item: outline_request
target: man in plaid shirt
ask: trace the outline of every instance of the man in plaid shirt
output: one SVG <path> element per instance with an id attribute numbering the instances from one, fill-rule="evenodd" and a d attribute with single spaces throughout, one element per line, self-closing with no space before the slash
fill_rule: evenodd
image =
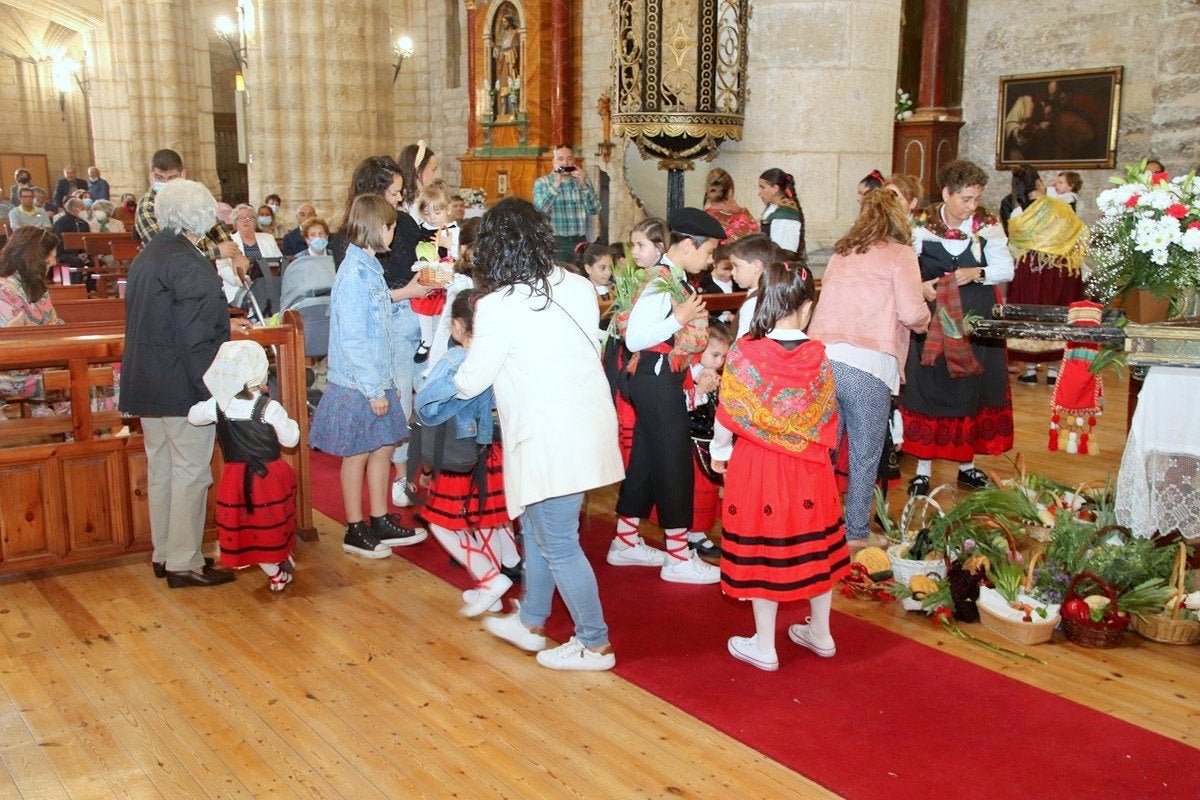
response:
<path id="1" fill-rule="evenodd" d="M 135 215 L 134 230 L 143 245 L 148 243 L 160 232 L 155 209 L 156 194 L 166 183 L 179 178 L 187 178 L 181 156 L 171 149 L 162 149 L 153 154 L 150 166 L 152 186 L 139 201 Z M 231 258 L 237 259 L 241 254 L 226 228 L 219 221 L 197 244 L 198 248 L 207 253 L 210 259 Z M 248 265 L 242 256 L 243 268 Z"/>
<path id="2" fill-rule="evenodd" d="M 534 204 L 537 209 L 550 217 L 557 243 L 559 260 L 572 264 L 576 259 L 575 248 L 589 236 L 591 217 L 600 212 L 600 202 L 591 181 L 576 167 L 573 149 L 570 145 L 561 144 L 554 147 L 553 172 L 538 179 L 534 186 Z"/>

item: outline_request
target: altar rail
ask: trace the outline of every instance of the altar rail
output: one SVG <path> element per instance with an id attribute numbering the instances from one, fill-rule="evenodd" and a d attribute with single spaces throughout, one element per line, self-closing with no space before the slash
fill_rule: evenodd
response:
<path id="1" fill-rule="evenodd" d="M 0 331 L 0 370 L 40 368 L 49 387 L 64 389 L 71 402 L 70 416 L 0 420 L 0 574 L 71 564 L 88 563 L 151 549 L 144 443 L 137 418 L 125 418 L 115 411 L 93 411 L 89 397 L 91 386 L 111 384 L 111 365 L 120 362 L 124 347 L 124 324 L 111 322 L 70 324 L 53 328 L 39 327 L 11 328 Z M 281 327 L 257 329 L 234 337 L 255 340 L 272 351 L 278 377 L 278 399 L 300 426 L 301 445 L 282 454 L 298 475 L 297 521 L 300 538 L 316 539 L 311 504 L 311 475 L 307 443 L 309 422 L 306 404 L 303 328 L 299 316 L 288 311 Z M 215 479 L 219 476 L 223 460 L 217 447 L 213 460 L 214 487 L 207 498 L 206 538 L 214 536 Z M 71 441 L 45 441 L 69 433 Z M 112 435 L 129 424 L 129 436 Z"/>

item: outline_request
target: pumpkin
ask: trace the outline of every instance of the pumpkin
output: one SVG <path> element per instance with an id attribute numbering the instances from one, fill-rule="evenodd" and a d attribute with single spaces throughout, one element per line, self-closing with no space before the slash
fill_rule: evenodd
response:
<path id="1" fill-rule="evenodd" d="M 882 549 L 878 547 L 866 547 L 854 555 L 853 562 L 863 564 L 870 573 L 882 572 L 891 569 L 891 562 L 886 552 Z"/>

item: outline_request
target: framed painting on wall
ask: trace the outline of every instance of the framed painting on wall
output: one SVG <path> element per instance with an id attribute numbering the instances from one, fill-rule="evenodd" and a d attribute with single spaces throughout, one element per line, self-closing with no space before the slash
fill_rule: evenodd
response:
<path id="1" fill-rule="evenodd" d="M 1041 169 L 1112 169 L 1115 165 L 1123 66 L 1094 69 L 1007 76 L 1000 77 L 997 128 L 996 165 L 997 169 L 1008 169 L 1021 163 Z"/>

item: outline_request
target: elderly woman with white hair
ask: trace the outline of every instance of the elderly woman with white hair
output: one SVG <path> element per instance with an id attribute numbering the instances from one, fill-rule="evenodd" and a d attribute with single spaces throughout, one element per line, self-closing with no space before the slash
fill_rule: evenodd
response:
<path id="1" fill-rule="evenodd" d="M 241 204 L 234 208 L 230 215 L 230 221 L 234 230 L 233 239 L 242 254 L 252 261 L 257 257 L 272 258 L 281 258 L 282 254 L 274 237 L 271 233 L 259 231 L 257 227 L 258 222 L 256 210 L 251 205 Z"/>
<path id="2" fill-rule="evenodd" d="M 123 233 L 127 231 L 123 222 L 115 217 L 115 206 L 110 200 L 96 200 L 90 209 L 89 224 L 91 232 L 108 233 Z"/>
<path id="3" fill-rule="evenodd" d="M 187 422 L 190 407 L 211 397 L 202 379 L 222 344 L 230 339 L 230 318 L 217 273 L 196 244 L 215 223 L 216 201 L 203 184 L 181 178 L 168 182 L 156 195 L 156 214 L 160 233 L 147 243 L 131 265 L 126 292 L 127 317 L 120 411 L 140 416 L 146 450 L 149 511 L 153 548 L 152 562 L 156 576 L 166 578 L 171 588 L 217 585 L 233 580 L 232 573 L 213 569 L 201 553 L 207 491 L 212 482 L 211 463 L 215 436 L 213 427 L 196 428 Z"/>

